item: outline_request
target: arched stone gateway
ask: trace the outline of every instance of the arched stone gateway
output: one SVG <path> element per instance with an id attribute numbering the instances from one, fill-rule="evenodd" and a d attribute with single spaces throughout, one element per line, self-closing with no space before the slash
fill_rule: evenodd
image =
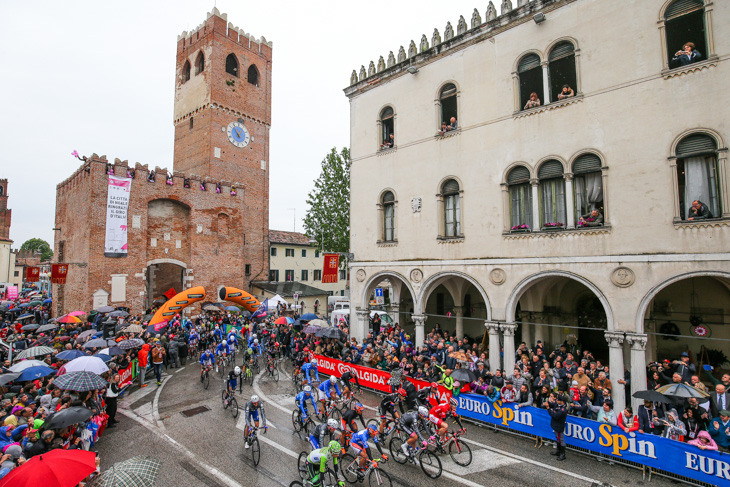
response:
<path id="1" fill-rule="evenodd" d="M 369 277 L 365 271 L 361 269 L 356 272 L 356 279 L 365 282 L 358 302 L 352 303 L 358 306 L 351 310 L 351 335 L 359 340 L 363 340 L 368 335 L 371 301 L 375 300 L 374 292 L 377 287 L 383 287 L 383 304 L 376 307 L 388 312 L 391 317 L 408 331 L 415 331 L 416 341 L 420 343 L 423 339 L 423 321 L 418 321 L 414 315 L 418 309 L 417 296 L 411 281 L 399 273 L 392 271 L 379 272 Z M 411 319 L 416 320 L 415 328 L 411 323 Z M 413 284 L 418 285 L 421 283 L 414 280 Z M 375 310 L 376 306 L 373 302 L 372 306 Z"/>

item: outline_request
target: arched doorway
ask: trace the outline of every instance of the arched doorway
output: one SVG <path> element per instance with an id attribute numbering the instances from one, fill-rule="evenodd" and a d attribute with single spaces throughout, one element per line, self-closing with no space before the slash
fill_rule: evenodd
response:
<path id="1" fill-rule="evenodd" d="M 390 320 L 399 324 L 413 339 L 415 335 L 415 326 L 411 319 L 416 309 L 415 296 L 408 281 L 402 275 L 392 272 L 380 272 L 370 278 L 363 289 L 359 309 L 368 311 L 368 317 L 375 311 L 382 311 L 386 313 L 387 317 L 381 315 L 381 319 Z M 370 325 L 364 322 L 363 338 L 367 335 Z"/>
<path id="2" fill-rule="evenodd" d="M 319 310 L 320 303 L 319 299 L 316 299 L 314 303 L 314 314 L 318 314 Z"/>
<path id="3" fill-rule="evenodd" d="M 155 300 L 164 302 L 171 296 L 184 290 L 185 265 L 181 262 L 167 261 L 157 261 L 148 264 L 146 273 L 147 281 L 146 286 L 147 294 L 146 307 L 151 308 Z M 172 289 L 175 291 L 171 294 L 167 292 Z M 169 294 L 165 298 L 165 293 Z"/>

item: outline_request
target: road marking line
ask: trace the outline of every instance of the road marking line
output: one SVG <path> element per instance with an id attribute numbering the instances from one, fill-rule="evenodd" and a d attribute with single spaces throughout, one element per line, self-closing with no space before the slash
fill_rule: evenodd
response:
<path id="1" fill-rule="evenodd" d="M 258 436 L 258 439 L 262 442 L 267 444 L 294 458 L 298 459 L 299 454 L 292 451 L 287 448 L 280 445 L 272 440 L 269 439 L 262 436 Z"/>
<path id="2" fill-rule="evenodd" d="M 155 422 L 155 425 L 162 429 L 164 432 L 165 427 L 160 417 L 159 410 L 159 397 L 163 389 L 167 382 L 172 376 L 169 375 L 163 379 L 160 386 L 158 386 L 152 405 L 153 409 L 153 418 Z"/>

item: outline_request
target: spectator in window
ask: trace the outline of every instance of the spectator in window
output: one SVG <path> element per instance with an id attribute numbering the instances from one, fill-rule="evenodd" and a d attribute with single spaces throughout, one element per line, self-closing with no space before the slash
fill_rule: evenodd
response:
<path id="1" fill-rule="evenodd" d="M 575 95 L 574 91 L 569 85 L 565 84 L 562 88 L 561 92 L 558 95 L 558 99 L 561 100 L 572 97 Z"/>
<path id="2" fill-rule="evenodd" d="M 703 203 L 698 200 L 694 200 L 690 209 L 687 220 L 689 221 L 696 220 L 701 220 L 713 218 L 713 216 L 709 209 L 707 205 Z"/>
<path id="3" fill-rule="evenodd" d="M 579 226 L 593 227 L 602 226 L 604 221 L 604 217 L 597 209 L 593 209 L 592 211 L 580 217 L 579 222 Z"/>
<path id="4" fill-rule="evenodd" d="M 702 55 L 695 47 L 694 43 L 688 42 L 683 46 L 682 50 L 676 52 L 672 59 L 672 63 L 676 66 L 683 66 L 691 64 L 700 61 L 702 57 Z"/>
<path id="5" fill-rule="evenodd" d="M 381 146 L 381 149 L 385 149 L 390 148 L 394 146 L 394 134 L 391 133 L 384 141 Z"/>
<path id="6" fill-rule="evenodd" d="M 451 117 L 450 119 L 450 123 L 447 127 L 447 130 L 450 131 L 456 130 L 458 127 L 457 121 L 455 117 Z"/>
<path id="7" fill-rule="evenodd" d="M 442 123 L 439 133 L 442 137 L 448 130 L 448 127 L 445 121 L 443 122 Z"/>
<path id="8" fill-rule="evenodd" d="M 534 93 L 531 93 L 529 99 L 524 107 L 525 110 L 531 108 L 538 107 L 542 104 L 541 103 L 536 92 L 532 92 Z"/>

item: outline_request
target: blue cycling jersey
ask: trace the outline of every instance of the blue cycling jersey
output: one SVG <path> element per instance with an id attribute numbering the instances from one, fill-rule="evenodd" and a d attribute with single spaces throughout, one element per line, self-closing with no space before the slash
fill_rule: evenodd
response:
<path id="1" fill-rule="evenodd" d="M 317 365 L 310 362 L 306 362 L 308 363 L 303 364 L 301 368 L 305 372 L 309 370 L 316 369 L 317 367 Z"/>
<path id="2" fill-rule="evenodd" d="M 316 404 L 313 397 L 310 392 L 308 395 L 307 393 L 303 391 L 296 394 L 295 401 L 299 408 L 302 413 L 305 414 L 304 408 L 307 400 L 311 402 L 314 408 L 315 414 L 319 414 Z"/>
<path id="3" fill-rule="evenodd" d="M 222 338 L 222 333 L 220 329 L 215 329 L 213 332 L 214 336 L 216 339 L 216 341 L 220 341 Z"/>
<path id="4" fill-rule="evenodd" d="M 226 353 L 226 354 L 230 353 L 230 350 L 227 344 L 220 343 L 216 348 L 216 354 Z"/>
<path id="5" fill-rule="evenodd" d="M 201 355 L 200 362 L 201 365 L 211 364 L 215 364 L 215 358 L 213 353 L 206 351 Z"/>
<path id="6" fill-rule="evenodd" d="M 319 390 L 323 392 L 328 393 L 330 388 L 334 387 L 338 395 L 341 395 L 341 393 L 337 382 L 333 383 L 332 383 L 330 379 L 328 379 L 320 384 L 318 388 L 319 388 Z"/>
<path id="7" fill-rule="evenodd" d="M 372 439 L 376 445 L 378 442 L 377 435 L 373 437 L 370 437 L 368 428 L 360 431 L 352 435 L 351 439 L 351 443 L 357 444 L 363 447 L 367 447 L 368 440 Z"/>

